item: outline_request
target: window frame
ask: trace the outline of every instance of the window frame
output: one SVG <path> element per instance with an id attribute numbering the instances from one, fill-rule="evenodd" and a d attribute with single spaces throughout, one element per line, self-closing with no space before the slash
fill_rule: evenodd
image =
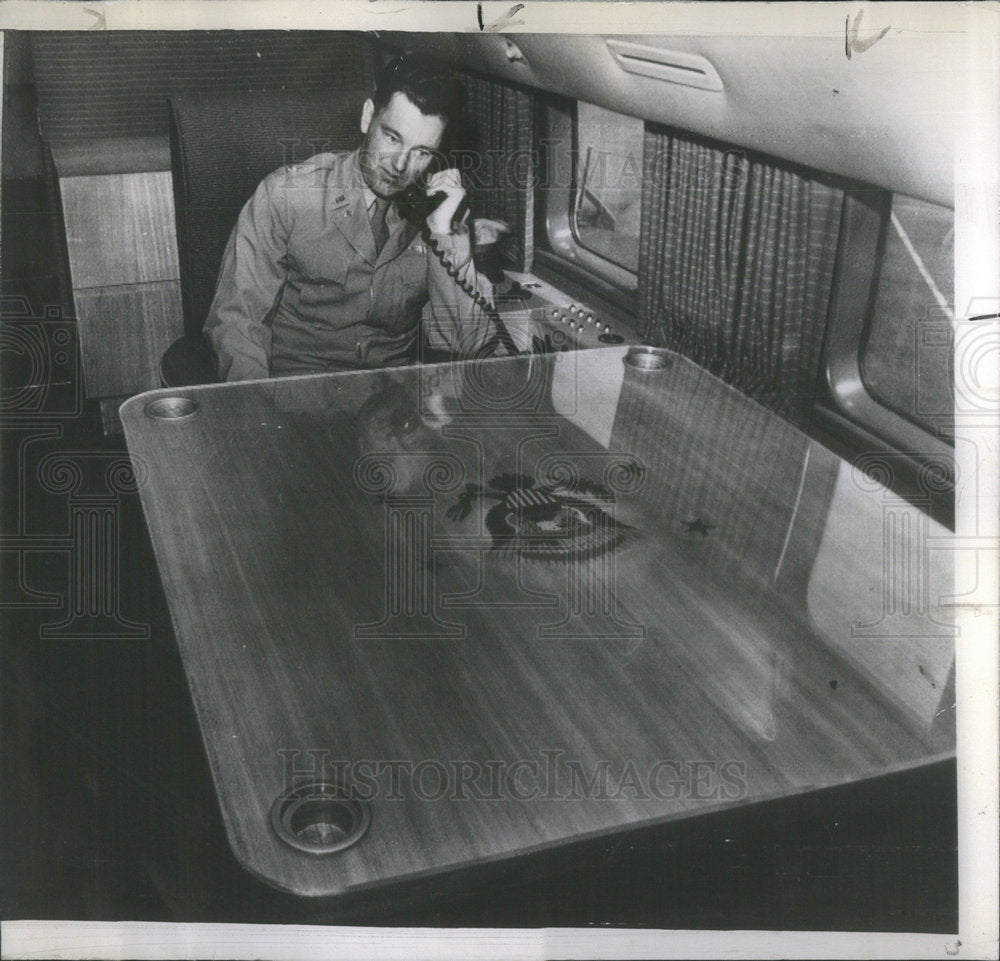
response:
<path id="1" fill-rule="evenodd" d="M 610 287 L 618 288 L 625 296 L 635 296 L 638 289 L 638 275 L 595 253 L 579 242 L 574 221 L 573 203 L 577 189 L 576 161 L 579 153 L 576 118 L 576 100 L 563 102 L 546 102 L 541 105 L 539 129 L 544 140 L 543 163 L 540 204 L 542 235 L 550 252 L 571 266 L 590 273 Z"/>
<path id="2" fill-rule="evenodd" d="M 894 466 L 888 486 L 949 528 L 954 525 L 955 444 L 891 408 L 869 390 L 863 372 L 863 353 L 877 295 L 881 261 L 892 204 L 892 192 L 831 174 L 844 193 L 820 373 L 821 380 L 807 432 L 814 439 L 850 462 L 871 455 L 888 459 Z M 572 230 L 571 214 L 576 184 L 576 101 L 549 96 L 539 101 L 536 114 L 540 151 L 536 197 L 536 264 L 557 287 L 570 280 L 582 295 L 598 295 L 624 315 L 626 326 L 638 330 L 639 278 L 578 244 Z M 935 475 L 935 490 L 926 490 L 926 471 Z M 938 484 L 947 476 L 947 491 Z"/>
<path id="3" fill-rule="evenodd" d="M 885 232 L 892 204 L 891 193 L 870 189 L 846 188 L 844 196 L 834 282 L 829 310 L 823 363 L 827 392 L 821 401 L 862 429 L 879 437 L 900 453 L 921 463 L 954 459 L 954 447 L 950 442 L 888 406 L 871 392 L 864 377 L 862 356 L 876 299 Z"/>

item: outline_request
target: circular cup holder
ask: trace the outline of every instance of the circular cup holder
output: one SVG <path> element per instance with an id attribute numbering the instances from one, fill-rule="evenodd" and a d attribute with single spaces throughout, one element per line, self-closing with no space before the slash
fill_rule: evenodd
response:
<path id="1" fill-rule="evenodd" d="M 179 396 L 159 397 L 148 403 L 145 409 L 146 416 L 155 418 L 173 420 L 189 417 L 198 411 L 199 405 L 191 398 Z"/>
<path id="2" fill-rule="evenodd" d="M 371 819 L 370 807 L 365 803 L 352 798 L 341 788 L 321 781 L 302 786 L 279 797 L 271 808 L 271 824 L 280 839 L 292 847 L 304 852 L 317 855 L 329 854 L 345 849 L 360 840 L 368 829 Z"/>
<path id="3" fill-rule="evenodd" d="M 669 353 L 666 349 L 649 346 L 632 346 L 622 361 L 627 365 L 642 370 L 661 370 L 671 368 L 672 362 Z"/>

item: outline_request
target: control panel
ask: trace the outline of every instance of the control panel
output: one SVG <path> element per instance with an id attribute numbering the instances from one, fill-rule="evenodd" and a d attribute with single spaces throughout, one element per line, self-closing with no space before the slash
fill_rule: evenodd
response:
<path id="1" fill-rule="evenodd" d="M 533 274 L 506 270 L 507 281 L 496 287 L 496 306 L 519 349 L 553 351 L 596 348 L 626 344 L 639 344 L 640 340 L 636 332 L 582 301 L 575 300 Z"/>

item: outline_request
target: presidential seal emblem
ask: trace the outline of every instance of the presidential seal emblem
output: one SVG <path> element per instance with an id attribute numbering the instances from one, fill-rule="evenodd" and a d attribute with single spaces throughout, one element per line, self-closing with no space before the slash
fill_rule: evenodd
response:
<path id="1" fill-rule="evenodd" d="M 501 474 L 491 479 L 487 485 L 468 484 L 447 513 L 449 520 L 460 521 L 468 517 L 477 502 L 497 501 L 486 513 L 484 523 L 492 538 L 492 548 L 505 557 L 518 556 L 529 560 L 555 563 L 588 560 L 622 549 L 638 539 L 638 530 L 617 520 L 609 509 L 615 505 L 614 495 L 601 485 L 581 478 L 564 482 L 538 483 L 531 475 Z"/>

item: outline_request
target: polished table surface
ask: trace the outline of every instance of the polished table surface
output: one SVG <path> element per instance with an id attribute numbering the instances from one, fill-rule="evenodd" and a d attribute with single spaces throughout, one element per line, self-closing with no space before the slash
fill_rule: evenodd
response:
<path id="1" fill-rule="evenodd" d="M 592 351 L 157 391 L 128 400 L 120 413 L 231 847 L 245 868 L 272 885 L 301 895 L 332 896 L 746 802 L 784 796 L 915 766 L 954 754 L 954 725 L 938 707 L 955 644 L 945 617 L 932 605 L 904 611 L 870 612 L 885 577 L 886 517 L 921 518 L 803 434 L 679 356 L 659 353 L 646 370 L 620 347 Z"/>

